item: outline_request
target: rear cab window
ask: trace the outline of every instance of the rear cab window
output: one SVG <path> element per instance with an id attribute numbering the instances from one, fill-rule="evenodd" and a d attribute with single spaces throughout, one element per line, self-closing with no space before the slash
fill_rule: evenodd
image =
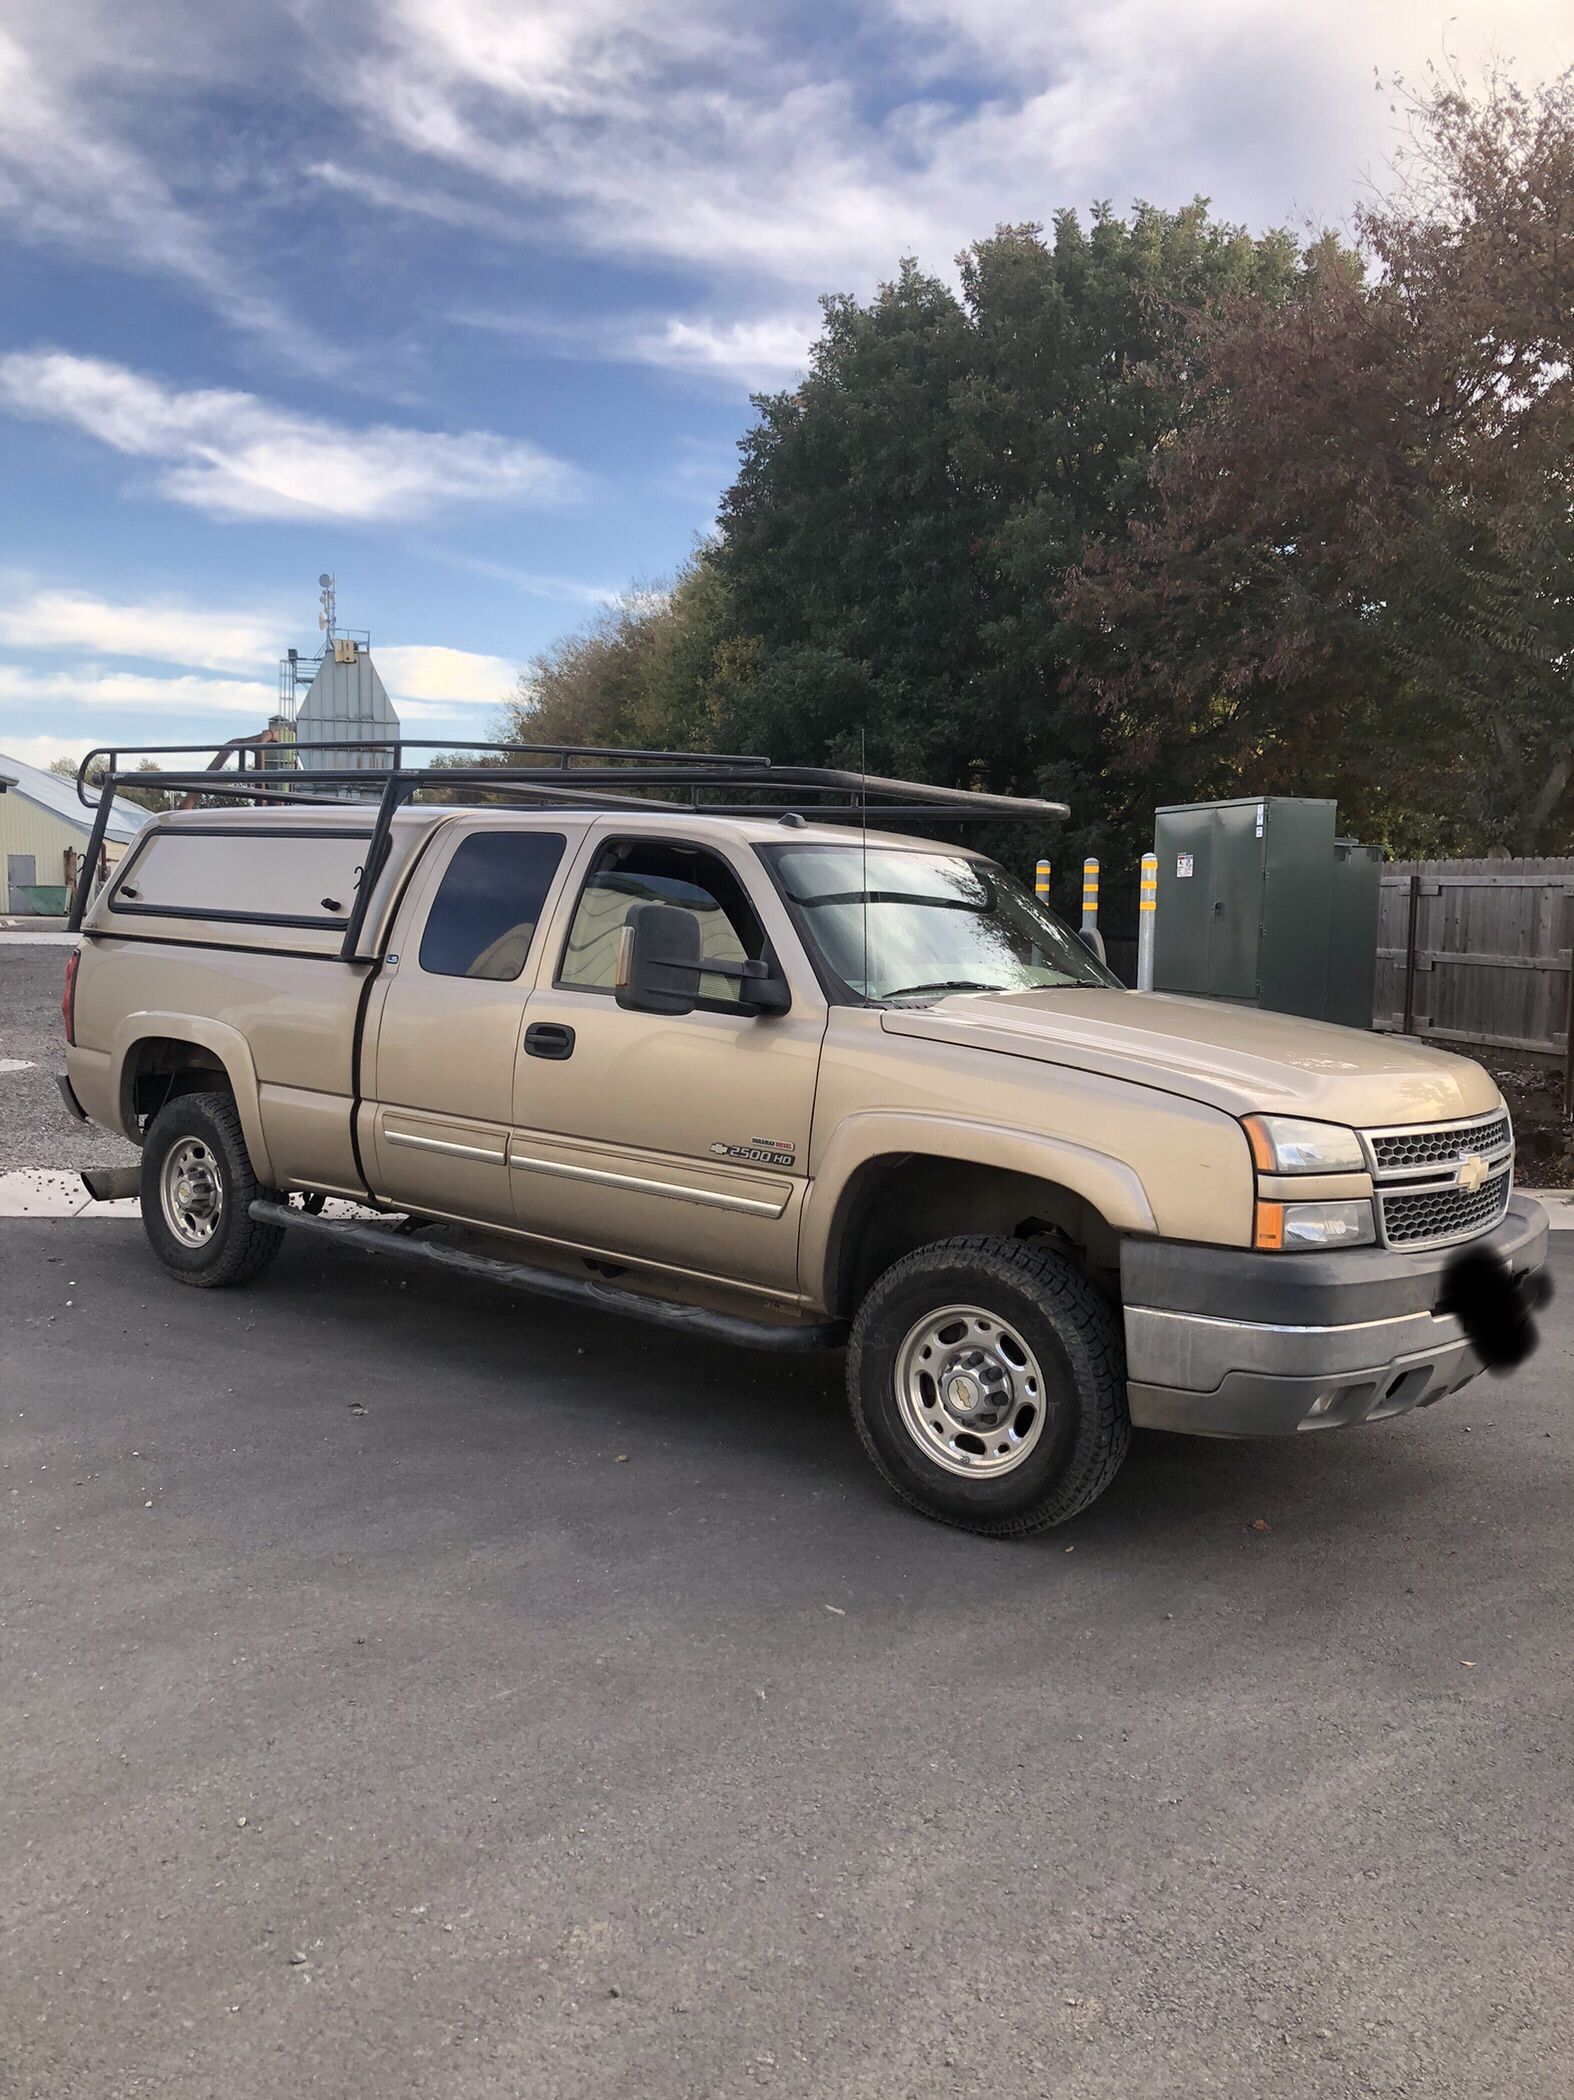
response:
<path id="1" fill-rule="evenodd" d="M 428 974 L 505 981 L 519 978 L 529 954 L 545 901 L 566 846 L 565 834 L 530 830 L 496 830 L 466 836 L 455 849 L 428 910 L 419 948 L 419 969 Z"/>

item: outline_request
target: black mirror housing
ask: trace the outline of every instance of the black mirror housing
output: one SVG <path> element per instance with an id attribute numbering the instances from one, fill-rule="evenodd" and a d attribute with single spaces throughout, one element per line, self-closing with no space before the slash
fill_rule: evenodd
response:
<path id="1" fill-rule="evenodd" d="M 699 925 L 691 912 L 658 903 L 643 903 L 630 908 L 620 934 L 614 982 L 616 1002 L 625 1009 L 658 1014 L 680 1015 L 692 1012 L 697 1002 L 697 983 L 703 958 Z"/>
<path id="2" fill-rule="evenodd" d="M 698 921 L 689 911 L 653 902 L 631 907 L 620 935 L 614 982 L 616 1002 L 625 1009 L 667 1015 L 688 1014 L 700 1004 L 699 983 L 703 976 L 727 978 L 739 982 L 738 1010 L 744 1014 L 783 1013 L 791 1006 L 788 984 L 763 960 L 735 963 L 704 957 Z"/>

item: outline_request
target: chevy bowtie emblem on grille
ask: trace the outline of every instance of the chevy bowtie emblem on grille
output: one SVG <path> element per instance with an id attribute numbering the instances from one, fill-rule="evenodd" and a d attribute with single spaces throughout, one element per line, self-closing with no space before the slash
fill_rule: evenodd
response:
<path id="1" fill-rule="evenodd" d="M 1458 1186 L 1468 1194 L 1474 1194 L 1484 1185 L 1490 1171 L 1487 1160 L 1478 1155 L 1472 1155 L 1461 1162 L 1457 1172 Z"/>

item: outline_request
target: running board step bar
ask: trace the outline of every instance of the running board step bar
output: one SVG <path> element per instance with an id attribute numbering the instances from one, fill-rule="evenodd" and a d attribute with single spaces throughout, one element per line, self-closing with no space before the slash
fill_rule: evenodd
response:
<path id="1" fill-rule="evenodd" d="M 512 1262 L 427 1243 L 395 1228 L 344 1221 L 327 1221 L 286 1204 L 258 1198 L 249 1205 L 249 1216 L 258 1222 L 294 1230 L 325 1242 L 367 1253 L 395 1257 L 564 1302 L 640 1320 L 672 1330 L 755 1349 L 799 1353 L 838 1347 L 846 1338 L 845 1322 L 833 1321 L 810 1324 L 771 1323 L 639 1295 L 595 1280 L 569 1277 L 535 1265 Z"/>

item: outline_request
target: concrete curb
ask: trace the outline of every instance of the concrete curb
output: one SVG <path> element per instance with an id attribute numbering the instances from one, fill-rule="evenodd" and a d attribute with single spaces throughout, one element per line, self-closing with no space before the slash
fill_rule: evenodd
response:
<path id="1" fill-rule="evenodd" d="M 78 1172 L 67 1170 L 18 1169 L 0 1174 L 0 1219 L 17 1218 L 51 1219 L 72 1218 L 137 1218 L 141 1212 L 136 1197 L 99 1203 L 90 1198 Z M 322 1215 L 331 1218 L 372 1218 L 379 1215 L 367 1208 L 338 1199 L 328 1199 Z"/>
<path id="2" fill-rule="evenodd" d="M 17 1217 L 59 1218 L 85 1215 L 104 1216 L 135 1216 L 139 1210 L 135 1198 L 100 1204 L 91 1200 L 78 1172 L 65 1170 L 19 1169 L 0 1174 L 0 1218 Z"/>
<path id="3" fill-rule="evenodd" d="M 19 1169 L 0 1174 L 0 1218 L 33 1217 L 44 1218 L 137 1216 L 139 1208 L 136 1198 L 100 1203 L 93 1201 L 88 1195 L 78 1172 L 65 1170 Z M 1574 1231 L 1574 1190 L 1522 1190 L 1516 1191 L 1541 1203 L 1546 1209 L 1552 1231 Z M 363 1207 L 331 1198 L 324 1214 L 331 1217 L 377 1215 Z"/>

